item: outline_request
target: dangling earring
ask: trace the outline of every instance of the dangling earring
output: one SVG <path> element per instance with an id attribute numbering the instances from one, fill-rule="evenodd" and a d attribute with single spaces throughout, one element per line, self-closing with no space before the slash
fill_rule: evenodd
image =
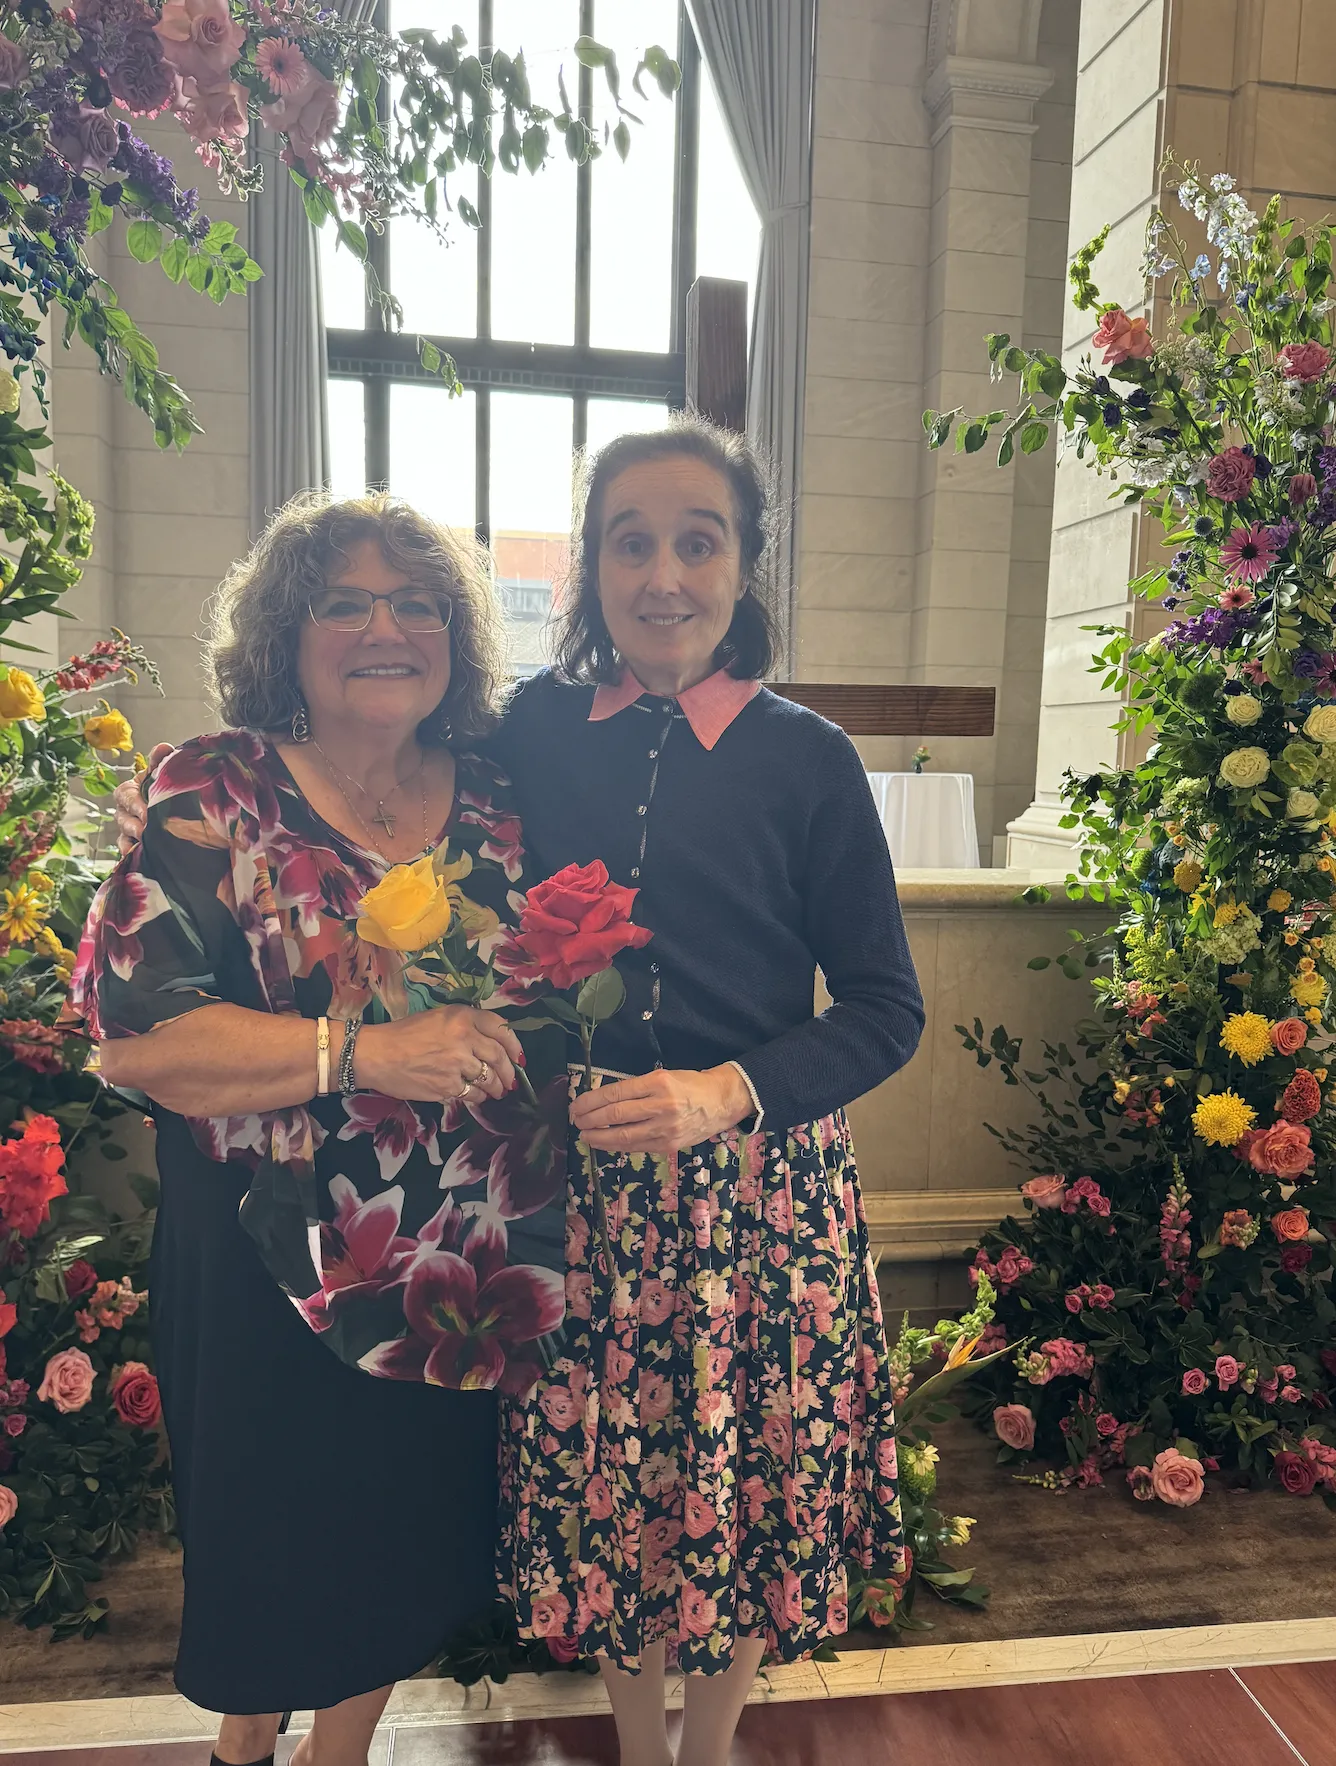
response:
<path id="1" fill-rule="evenodd" d="M 449 744 L 453 735 L 452 723 L 447 713 L 442 712 L 436 722 L 436 737 L 444 746 Z"/>
<path id="2" fill-rule="evenodd" d="M 293 743 L 304 744 L 311 740 L 311 734 L 306 706 L 304 702 L 299 699 L 298 705 L 291 722 L 291 732 Z"/>

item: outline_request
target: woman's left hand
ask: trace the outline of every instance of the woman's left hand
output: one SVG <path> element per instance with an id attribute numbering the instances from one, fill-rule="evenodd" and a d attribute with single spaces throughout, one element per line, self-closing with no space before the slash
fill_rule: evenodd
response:
<path id="1" fill-rule="evenodd" d="M 575 1099 L 570 1118 L 587 1145 L 597 1151 L 666 1155 L 693 1146 L 738 1124 L 756 1109 L 747 1086 L 737 1069 L 727 1064 L 705 1071 L 659 1071 L 601 1086 Z"/>

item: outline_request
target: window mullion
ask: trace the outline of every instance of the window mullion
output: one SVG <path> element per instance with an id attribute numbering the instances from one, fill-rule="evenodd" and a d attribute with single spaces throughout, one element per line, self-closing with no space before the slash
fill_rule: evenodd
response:
<path id="1" fill-rule="evenodd" d="M 678 56 L 682 76 L 675 116 L 675 176 L 672 267 L 673 291 L 670 348 L 674 354 L 685 350 L 687 296 L 696 276 L 701 57 L 686 6 L 680 6 Z"/>
<path id="2" fill-rule="evenodd" d="M 477 245 L 477 287 L 476 328 L 478 340 L 490 340 L 492 336 L 492 259 L 493 197 L 490 167 L 483 167 L 479 173 L 476 205 L 480 223 Z M 491 485 L 491 409 L 489 388 L 479 385 L 475 391 L 475 504 L 477 537 L 483 546 L 491 547 L 490 489 Z M 494 0 L 479 0 L 479 54 L 486 55 L 494 46 Z"/>
<path id="3" fill-rule="evenodd" d="M 585 349 L 589 348 L 591 329 L 592 184 L 592 160 L 587 158 L 577 171 L 575 262 L 575 347 Z M 592 133 L 593 125 L 593 92 L 594 70 L 581 63 L 578 84 L 578 108 L 580 119 Z M 580 32 L 582 36 L 593 36 L 595 27 L 594 0 L 580 0 Z"/>

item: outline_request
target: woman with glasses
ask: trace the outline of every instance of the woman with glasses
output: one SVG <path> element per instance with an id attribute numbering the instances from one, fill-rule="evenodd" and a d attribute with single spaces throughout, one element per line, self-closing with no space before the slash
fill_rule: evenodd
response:
<path id="1" fill-rule="evenodd" d="M 451 1632 L 494 1599 L 496 1392 L 530 1388 L 563 1309 L 565 1050 L 560 1032 L 521 1041 L 507 1025 L 505 985 L 492 992 L 490 955 L 512 930 L 516 895 L 530 882 L 501 775 L 470 746 L 491 728 L 502 665 L 501 624 L 486 569 L 461 541 L 386 496 L 290 504 L 221 588 L 208 658 L 225 731 L 184 742 L 153 773 L 142 834 L 95 900 L 73 988 L 107 1082 L 151 1101 L 163 1191 L 151 1280 L 155 1344 L 184 1542 L 185 1606 L 175 1680 L 188 1699 L 224 1713 L 216 1758 L 233 1766 L 270 1757 L 283 1710 L 314 1708 L 314 1729 L 297 1747 L 298 1766 L 349 1766 L 362 1759 L 393 1682 L 425 1667 Z M 459 953 L 461 1004 L 437 1007 L 378 922 L 359 925 L 357 903 L 393 866 L 433 856 L 446 879 Z M 447 930 L 423 921 L 399 937 L 416 950 Z M 515 1085 L 523 1063 L 539 1100 Z"/>

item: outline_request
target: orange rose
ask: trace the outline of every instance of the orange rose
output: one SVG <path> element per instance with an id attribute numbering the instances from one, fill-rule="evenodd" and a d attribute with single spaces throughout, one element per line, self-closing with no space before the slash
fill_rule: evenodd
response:
<path id="1" fill-rule="evenodd" d="M 1272 1217 L 1271 1223 L 1274 1234 L 1280 1243 L 1293 1243 L 1305 1239 L 1310 1229 L 1310 1222 L 1308 1212 L 1303 1207 L 1294 1207 L 1279 1212 Z"/>

